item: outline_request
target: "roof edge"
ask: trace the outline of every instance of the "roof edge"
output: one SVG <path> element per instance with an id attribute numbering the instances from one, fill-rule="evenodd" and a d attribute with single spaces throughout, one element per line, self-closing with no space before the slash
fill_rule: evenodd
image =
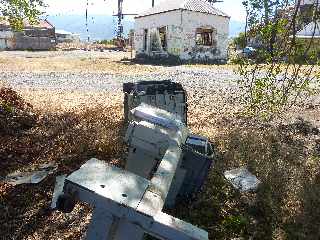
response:
<path id="1" fill-rule="evenodd" d="M 164 13 L 176 11 L 182 10 L 182 8 L 176 8 L 178 9 L 173 9 L 165 11 L 155 13 L 143 15 L 139 16 L 139 15 L 135 17 L 134 18 L 134 19 L 146 17 L 150 16 L 157 15 Z"/>
<path id="2" fill-rule="evenodd" d="M 226 15 L 216 14 L 208 13 L 204 12 L 191 10 L 184 8 L 180 8 L 182 7 L 175 9 L 173 9 L 169 10 L 155 13 L 143 15 L 134 17 L 134 19 L 136 19 L 150 16 L 157 15 L 164 13 L 176 11 L 180 10 L 183 11 L 197 12 L 198 13 L 207 14 L 209 15 L 222 17 L 226 18 L 231 19 L 231 16 L 228 15 L 224 13 Z"/>

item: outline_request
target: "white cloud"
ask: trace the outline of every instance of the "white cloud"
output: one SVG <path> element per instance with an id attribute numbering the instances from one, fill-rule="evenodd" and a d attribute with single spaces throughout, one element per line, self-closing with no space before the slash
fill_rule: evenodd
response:
<path id="1" fill-rule="evenodd" d="M 87 0 L 44 0 L 49 6 L 46 10 L 47 14 L 51 15 L 70 14 L 85 14 L 87 2 Z M 89 5 L 88 10 L 89 14 L 111 15 L 117 12 L 117 0 L 89 0 Z M 241 4 L 242 0 L 225 0 L 224 3 L 217 3 L 216 6 L 231 16 L 233 20 L 245 21 L 245 13 L 243 8 Z M 124 13 L 139 13 L 151 7 L 151 0 L 124 0 Z M 161 2 L 161 0 L 155 0 L 156 5 Z"/>

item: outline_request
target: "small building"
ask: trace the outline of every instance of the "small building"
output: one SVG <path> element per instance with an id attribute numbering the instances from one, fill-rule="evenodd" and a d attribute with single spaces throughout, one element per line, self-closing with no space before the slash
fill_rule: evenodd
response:
<path id="1" fill-rule="evenodd" d="M 60 43 L 79 43 L 80 41 L 80 34 L 77 34 L 73 33 L 63 30 L 56 30 L 55 32 L 56 36 L 57 44 Z"/>
<path id="2" fill-rule="evenodd" d="M 185 61 L 207 62 L 222 61 L 226 61 L 228 57 L 228 47 L 229 25 L 230 17 L 221 11 L 215 8 L 212 3 L 204 0 L 165 0 L 158 5 L 135 17 L 135 36 L 134 43 L 137 57 L 141 56 L 156 57 L 176 56 Z"/>
<path id="3" fill-rule="evenodd" d="M 315 5 L 318 3 L 318 0 L 300 0 L 300 8 L 301 7 Z M 298 5 L 299 1 L 299 0 L 296 0 L 296 3 L 294 4 Z"/>
<path id="4" fill-rule="evenodd" d="M 31 25 L 28 21 L 24 21 L 23 28 L 21 31 L 14 31 L 7 20 L 0 20 L 0 50 L 48 50 L 54 48 L 56 44 L 55 29 L 53 25 L 46 20 L 41 20 L 36 24 Z"/>
<path id="5" fill-rule="evenodd" d="M 318 57 L 320 58 L 320 21 L 316 21 L 318 22 L 312 22 L 308 24 L 301 30 L 297 32 L 295 37 L 306 44 L 306 46 L 309 46 L 309 51 L 313 51 L 317 52 Z"/>
<path id="6" fill-rule="evenodd" d="M 320 21 L 316 21 L 318 22 L 312 22 L 308 24 L 301 30 L 296 33 L 296 38 L 303 39 L 320 39 Z"/>

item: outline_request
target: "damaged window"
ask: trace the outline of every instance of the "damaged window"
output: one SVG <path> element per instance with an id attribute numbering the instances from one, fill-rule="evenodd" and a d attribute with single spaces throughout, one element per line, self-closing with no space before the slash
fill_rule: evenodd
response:
<path id="1" fill-rule="evenodd" d="M 208 46 L 213 46 L 215 45 L 215 41 L 213 39 L 214 33 L 213 29 L 209 29 L 199 28 L 196 31 L 196 43 L 197 45 Z"/>
<path id="2" fill-rule="evenodd" d="M 162 50 L 161 42 L 159 33 L 159 29 L 157 28 L 152 28 L 150 31 L 150 50 L 153 52 L 158 52 Z"/>
<path id="3" fill-rule="evenodd" d="M 148 33 L 148 29 L 144 29 L 144 36 L 143 47 L 144 51 L 147 51 L 147 45 Z"/>
<path id="4" fill-rule="evenodd" d="M 161 27 L 160 29 L 159 27 L 159 32 L 161 45 L 163 50 L 166 51 L 167 49 L 167 33 L 166 29 L 167 31 L 166 27 Z"/>

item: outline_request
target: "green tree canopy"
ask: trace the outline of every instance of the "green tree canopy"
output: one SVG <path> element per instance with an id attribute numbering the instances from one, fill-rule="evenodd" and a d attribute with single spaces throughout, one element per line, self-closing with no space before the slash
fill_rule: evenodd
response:
<path id="1" fill-rule="evenodd" d="M 313 36 L 307 39 L 300 38 L 295 34 L 304 27 L 306 23 L 301 24 L 302 12 L 301 4 L 302 0 L 246 0 L 242 2 L 247 12 L 247 16 L 245 38 L 245 43 L 254 44 L 257 50 L 255 59 L 244 58 L 240 60 L 240 65 L 239 72 L 241 76 L 240 84 L 244 91 L 244 100 L 250 113 L 256 115 L 271 119 L 273 115 L 284 112 L 299 101 L 304 99 L 318 91 L 320 80 L 320 76 L 316 66 L 320 64 L 320 50 L 319 45 L 314 36 L 316 28 L 313 31 Z M 309 18 L 311 22 L 316 23 L 320 20 L 320 0 L 317 0 L 311 7 L 309 13 Z"/>
<path id="2" fill-rule="evenodd" d="M 42 13 L 40 9 L 45 6 L 44 2 L 41 0 L 0 0 L 0 17 L 7 19 L 8 19 L 12 27 L 16 29 L 21 29 L 23 25 L 23 20 L 26 19 L 31 23 L 36 23 L 38 18 Z"/>

